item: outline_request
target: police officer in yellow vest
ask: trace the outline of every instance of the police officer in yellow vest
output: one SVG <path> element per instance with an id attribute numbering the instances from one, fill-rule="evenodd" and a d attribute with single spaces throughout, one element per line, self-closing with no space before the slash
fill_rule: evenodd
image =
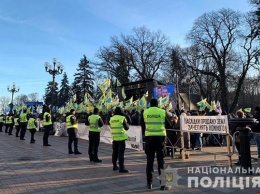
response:
<path id="1" fill-rule="evenodd" d="M 31 134 L 31 138 L 30 143 L 35 143 L 34 134 L 36 133 L 37 123 L 34 115 L 32 114 L 31 113 L 29 120 L 28 119 L 28 124 L 27 128 L 28 128 Z"/>
<path id="2" fill-rule="evenodd" d="M 43 121 L 44 129 L 43 142 L 43 146 L 51 146 L 48 141 L 50 131 L 54 130 L 53 129 L 52 118 L 50 113 L 50 109 L 51 108 L 47 107 L 46 106 L 45 111 L 43 115 Z"/>
<path id="3" fill-rule="evenodd" d="M 9 113 L 6 118 L 6 126 L 5 133 L 8 133 L 8 135 L 12 135 L 12 131 L 14 126 L 14 118 L 12 113 Z"/>
<path id="4" fill-rule="evenodd" d="M 158 108 L 158 103 L 157 99 L 151 99 L 150 104 L 150 108 L 144 110 L 141 120 L 141 123 L 142 129 L 145 129 L 145 152 L 147 156 L 146 177 L 147 175 L 147 188 L 152 190 L 153 174 L 154 170 L 153 167 L 155 155 L 156 154 L 157 159 L 159 176 L 161 173 L 161 169 L 164 169 L 164 151 L 166 139 L 166 129 L 165 125 L 170 126 L 172 125 L 170 119 L 169 117 L 168 119 L 167 113 L 164 109 Z M 161 185 L 161 190 L 168 190 L 169 188 L 164 185 Z"/>
<path id="5" fill-rule="evenodd" d="M 69 136 L 68 143 L 68 153 L 71 154 L 80 154 L 82 153 L 78 151 L 78 139 L 77 135 L 78 131 L 78 124 L 77 119 L 75 115 L 75 110 L 71 108 L 70 113 L 66 118 L 67 132 Z M 74 143 L 74 151 L 73 153 L 72 147 L 72 143 Z"/>
<path id="6" fill-rule="evenodd" d="M 16 137 L 19 137 L 20 127 L 19 115 L 15 115 L 14 122 L 15 127 L 16 131 Z"/>
<path id="7" fill-rule="evenodd" d="M 0 132 L 3 132 L 2 127 L 3 129 L 4 121 L 4 114 L 1 114 L 0 117 Z"/>
<path id="8" fill-rule="evenodd" d="M 94 110 L 93 114 L 88 117 L 88 122 L 85 123 L 90 126 L 88 127 L 89 131 L 89 147 L 88 152 L 90 160 L 90 161 L 97 162 L 101 162 L 103 161 L 98 158 L 98 149 L 100 141 L 100 137 L 101 127 L 102 127 L 104 123 L 102 119 L 99 115 L 99 111 L 98 108 L 94 108 Z"/>
<path id="9" fill-rule="evenodd" d="M 111 117 L 109 122 L 111 130 L 111 133 L 113 141 L 112 145 L 113 149 L 112 157 L 113 169 L 114 171 L 119 169 L 119 172 L 120 173 L 125 173 L 129 172 L 124 166 L 124 160 L 125 144 L 125 140 L 129 139 L 128 138 L 127 130 L 129 129 L 129 126 L 126 119 L 124 112 L 121 107 L 116 107 L 115 112 L 114 110 L 114 115 Z M 118 160 L 119 166 L 119 168 L 118 168 L 117 164 L 117 160 Z"/>
<path id="10" fill-rule="evenodd" d="M 19 116 L 20 128 L 21 128 L 20 135 L 20 140 L 25 140 L 24 137 L 26 132 L 28 120 L 28 116 L 26 112 L 26 110 L 25 108 Z"/>

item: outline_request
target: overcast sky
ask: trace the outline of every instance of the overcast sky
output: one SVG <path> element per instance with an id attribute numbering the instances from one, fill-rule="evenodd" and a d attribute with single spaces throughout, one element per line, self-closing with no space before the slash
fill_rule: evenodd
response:
<path id="1" fill-rule="evenodd" d="M 22 94 L 39 93 L 41 98 L 45 91 L 48 81 L 52 80 L 51 75 L 45 72 L 44 67 L 45 62 L 51 63 L 54 57 L 64 65 L 65 71 L 68 75 L 71 84 L 73 80 L 73 76 L 80 60 L 84 54 L 92 61 L 97 61 L 96 54 L 100 47 L 110 45 L 110 36 L 120 36 L 121 33 L 128 35 L 132 34 L 131 30 L 135 27 L 145 26 L 152 31 L 157 31 L 159 30 L 169 38 L 172 44 L 178 44 L 183 47 L 189 45 L 185 40 L 185 36 L 192 27 L 195 20 L 204 13 L 213 11 L 217 11 L 222 8 L 228 8 L 245 13 L 253 9 L 247 0 L 0 0 L 0 96 L 11 96 L 6 87 L 14 82 L 20 87 L 20 92 L 14 95 Z M 62 75 L 59 75 L 56 80 L 59 84 Z"/>

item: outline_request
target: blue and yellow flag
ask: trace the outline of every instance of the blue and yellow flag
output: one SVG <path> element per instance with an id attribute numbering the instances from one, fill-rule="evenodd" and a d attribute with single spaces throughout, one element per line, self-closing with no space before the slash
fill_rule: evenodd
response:
<path id="1" fill-rule="evenodd" d="M 244 112 L 249 113 L 251 112 L 251 108 L 244 108 Z"/>
<path id="2" fill-rule="evenodd" d="M 74 94 L 73 97 L 73 102 L 76 102 L 77 98 L 76 94 Z"/>
<path id="3" fill-rule="evenodd" d="M 133 97 L 131 97 L 131 98 L 126 101 L 125 102 L 126 107 L 127 106 L 131 106 L 133 102 Z"/>
<path id="4" fill-rule="evenodd" d="M 212 103 L 211 104 L 209 112 L 214 111 L 212 110 L 216 110 L 216 104 L 214 100 L 210 102 Z"/>
<path id="5" fill-rule="evenodd" d="M 107 79 L 105 80 L 100 84 L 98 86 L 102 92 L 102 93 L 106 93 L 104 92 L 110 87 L 111 83 L 110 79 Z"/>
<path id="6" fill-rule="evenodd" d="M 119 86 L 121 86 L 121 84 L 117 78 L 116 83 L 116 85 Z"/>
<path id="7" fill-rule="evenodd" d="M 161 96 L 158 100 L 158 106 L 161 108 L 165 107 L 169 102 L 169 95 L 166 96 L 162 98 Z"/>
<path id="8" fill-rule="evenodd" d="M 172 102 L 169 102 L 169 103 L 166 108 L 166 109 L 169 113 L 170 111 L 171 113 L 172 107 L 173 109 Z"/>
<path id="9" fill-rule="evenodd" d="M 207 98 L 205 98 L 203 99 L 196 104 L 200 107 L 199 110 L 200 111 L 206 110 L 205 109 L 206 107 L 210 108 L 210 106 L 207 102 Z"/>
<path id="10" fill-rule="evenodd" d="M 142 110 L 147 108 L 147 101 L 145 96 L 144 96 L 138 101 L 137 108 L 138 110 Z"/>
<path id="11" fill-rule="evenodd" d="M 121 89 L 121 91 L 123 99 L 126 99 L 126 96 L 125 91 L 123 86 Z"/>
<path id="12" fill-rule="evenodd" d="M 91 102 L 90 101 L 91 96 L 87 91 L 84 96 L 84 104 L 87 105 Z"/>

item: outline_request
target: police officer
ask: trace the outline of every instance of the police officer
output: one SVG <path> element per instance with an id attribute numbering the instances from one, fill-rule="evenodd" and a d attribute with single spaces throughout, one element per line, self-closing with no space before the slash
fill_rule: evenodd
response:
<path id="1" fill-rule="evenodd" d="M 68 145 L 68 153 L 71 154 L 82 154 L 82 153 L 78 151 L 78 140 L 77 136 L 78 128 L 78 124 L 77 120 L 75 116 L 75 110 L 71 108 L 70 113 L 66 118 L 67 132 L 69 136 Z M 72 150 L 72 143 L 74 143 L 74 153 Z"/>
<path id="2" fill-rule="evenodd" d="M 98 158 L 98 149 L 100 141 L 100 137 L 101 127 L 102 127 L 104 123 L 102 119 L 99 115 L 99 111 L 98 108 L 94 108 L 94 110 L 93 114 L 88 117 L 88 122 L 85 124 L 89 125 L 89 147 L 88 152 L 90 160 L 91 161 L 97 162 L 101 162 L 103 161 Z"/>
<path id="3" fill-rule="evenodd" d="M 25 108 L 19 116 L 20 126 L 21 129 L 20 134 L 20 140 L 25 140 L 24 137 L 26 132 L 28 120 L 28 116 L 26 112 L 26 110 Z"/>
<path id="4" fill-rule="evenodd" d="M 50 112 L 50 108 L 48 107 L 47 106 L 43 115 L 43 121 L 44 129 L 43 142 L 43 146 L 51 146 L 48 141 L 50 131 L 53 129 L 52 120 L 52 118 Z"/>
<path id="5" fill-rule="evenodd" d="M 6 118 L 6 126 L 5 133 L 8 133 L 8 135 L 12 135 L 13 125 L 14 127 L 14 120 L 12 112 L 11 114 L 10 112 Z"/>
<path id="6" fill-rule="evenodd" d="M 157 99 L 151 99 L 150 104 L 150 108 L 144 110 L 141 120 L 141 123 L 142 129 L 146 130 L 145 131 L 145 152 L 147 156 L 146 177 L 147 175 L 147 188 L 152 190 L 153 174 L 154 170 L 153 167 L 155 155 L 156 154 L 157 159 L 159 176 L 161 173 L 161 169 L 164 169 L 164 152 L 166 137 L 166 127 L 164 126 L 170 126 L 172 125 L 170 119 L 167 115 L 167 113 L 164 109 L 158 108 L 158 103 Z M 168 190 L 169 188 L 164 185 L 161 185 L 161 190 Z"/>
<path id="7" fill-rule="evenodd" d="M 4 121 L 4 114 L 1 114 L 0 117 L 0 132 L 3 132 L 2 127 L 3 129 Z"/>
<path id="8" fill-rule="evenodd" d="M 14 123 L 16 131 L 16 137 L 19 137 L 20 127 L 19 115 L 16 114 L 15 118 L 14 119 Z"/>
<path id="9" fill-rule="evenodd" d="M 34 134 L 36 133 L 37 123 L 34 115 L 32 114 L 31 114 L 29 119 L 28 122 L 28 127 L 27 127 L 31 134 L 31 138 L 30 143 L 32 143 L 30 144 L 35 143 Z"/>
<path id="10" fill-rule="evenodd" d="M 119 169 L 119 172 L 120 173 L 126 173 L 130 172 L 124 167 L 124 160 L 125 144 L 125 140 L 129 139 L 128 138 L 128 135 L 126 131 L 129 129 L 129 126 L 126 119 L 124 112 L 121 107 L 116 107 L 114 112 L 114 116 L 111 117 L 109 122 L 111 130 L 111 133 L 113 141 L 112 145 L 113 149 L 112 157 L 113 169 L 114 171 Z M 117 164 L 117 160 L 118 160 L 119 166 L 119 168 L 118 168 Z"/>

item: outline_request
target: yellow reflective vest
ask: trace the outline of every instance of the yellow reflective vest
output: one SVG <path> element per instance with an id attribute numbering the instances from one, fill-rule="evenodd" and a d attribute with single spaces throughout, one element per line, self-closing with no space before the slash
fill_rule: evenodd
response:
<path id="1" fill-rule="evenodd" d="M 20 119 L 18 118 L 14 118 L 14 122 L 15 126 L 19 126 L 18 120 Z"/>
<path id="2" fill-rule="evenodd" d="M 166 112 L 166 111 L 160 108 L 154 107 L 150 107 L 150 108 L 145 110 L 143 114 L 145 125 L 145 136 L 166 136 L 165 122 Z"/>
<path id="3" fill-rule="evenodd" d="M 67 129 L 72 128 L 77 129 L 78 127 L 78 123 L 76 123 L 72 124 L 70 119 L 72 118 L 70 117 L 74 117 L 74 115 L 70 115 L 66 117 L 66 121 Z"/>
<path id="4" fill-rule="evenodd" d="M 12 124 L 13 122 L 12 118 L 13 120 L 13 116 L 7 116 L 6 119 L 6 124 Z"/>
<path id="5" fill-rule="evenodd" d="M 95 114 L 91 115 L 88 117 L 89 125 L 90 123 L 89 130 L 89 131 L 96 132 L 101 132 L 101 128 L 98 126 L 98 122 L 100 118 L 100 116 Z"/>
<path id="6" fill-rule="evenodd" d="M 29 118 L 28 123 L 27 129 L 36 129 L 37 127 L 35 124 L 35 119 L 33 118 Z"/>
<path id="7" fill-rule="evenodd" d="M 20 119 L 20 123 L 26 123 L 28 121 L 27 118 L 27 114 L 25 113 L 21 113 L 19 117 Z"/>
<path id="8" fill-rule="evenodd" d="M 4 117 L 2 116 L 0 116 L 0 123 L 4 123 Z"/>
<path id="9" fill-rule="evenodd" d="M 50 113 L 46 112 L 45 112 L 43 116 L 43 124 L 44 126 L 51 125 L 52 124 L 51 115 Z M 50 118 L 48 122 L 46 119 L 46 115 L 49 115 L 49 119 Z"/>
<path id="10" fill-rule="evenodd" d="M 126 131 L 123 126 L 123 123 L 126 118 L 124 116 L 118 115 L 114 115 L 114 116 L 110 118 L 110 125 L 112 137 L 114 141 L 120 141 L 128 139 L 128 135 Z"/>

